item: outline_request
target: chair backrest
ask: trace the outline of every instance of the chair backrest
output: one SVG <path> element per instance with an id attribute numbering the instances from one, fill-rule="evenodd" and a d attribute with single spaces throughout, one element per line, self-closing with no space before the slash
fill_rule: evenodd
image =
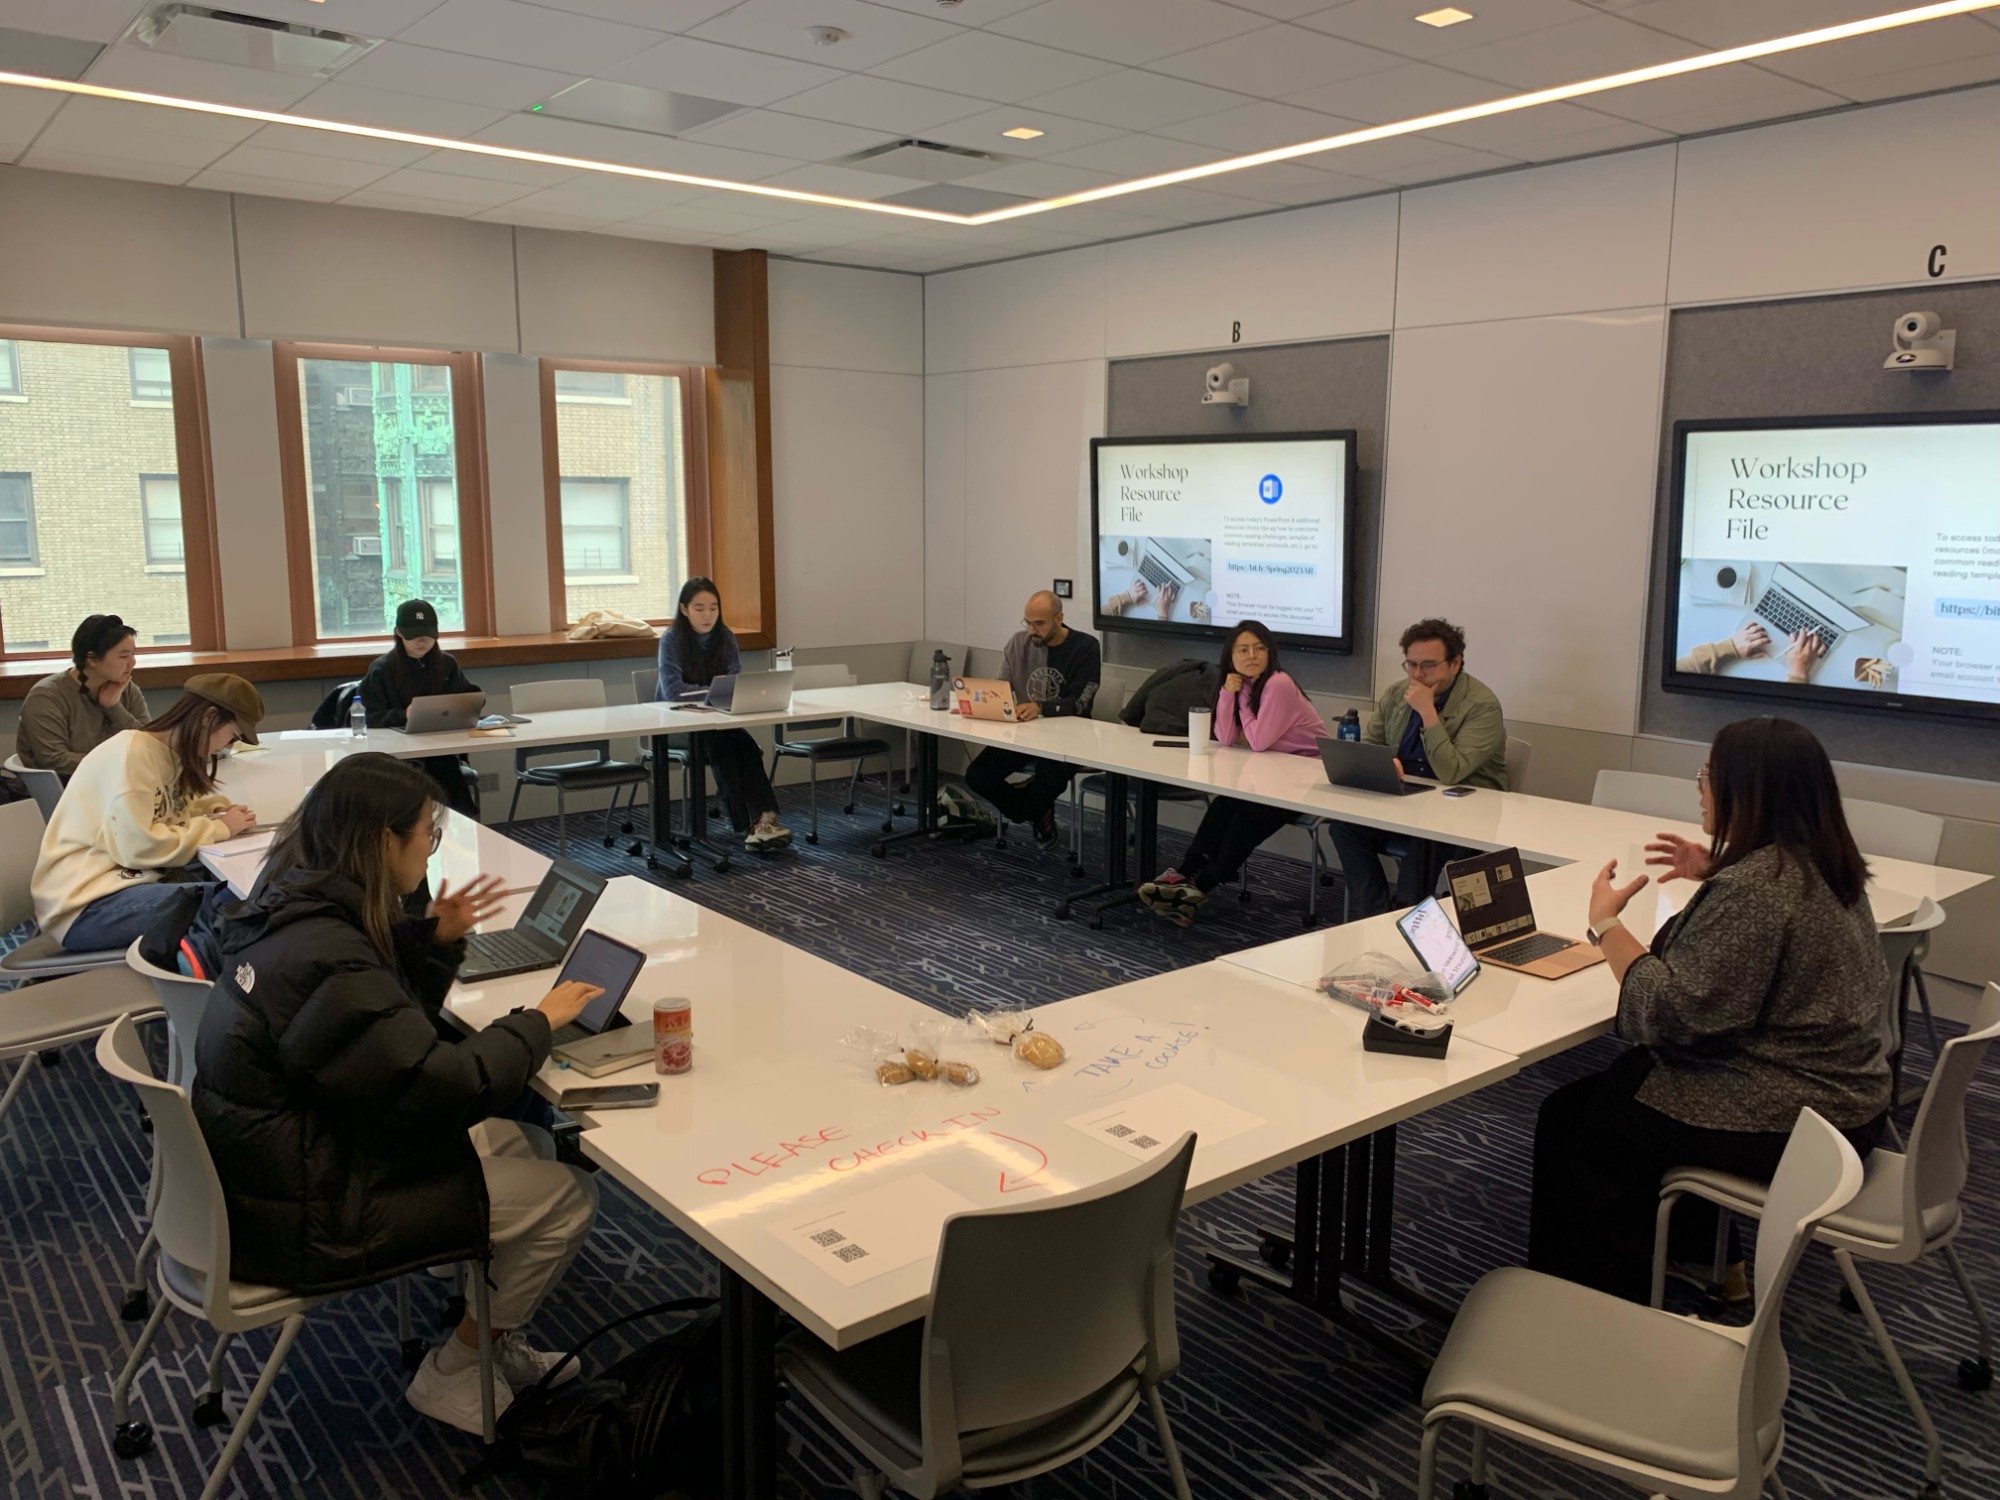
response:
<path id="1" fill-rule="evenodd" d="M 577 677 L 517 684 L 509 691 L 513 712 L 524 714 L 605 707 L 607 699 L 603 680 L 593 677 Z"/>
<path id="2" fill-rule="evenodd" d="M 166 1015 L 168 1026 L 168 1080 L 183 1089 L 191 1089 L 195 1075 L 195 1048 L 201 1020 L 213 988 L 213 982 L 157 967 L 140 954 L 142 939 L 135 939 L 126 952 L 127 966 L 150 983 Z"/>
<path id="3" fill-rule="evenodd" d="M 956 1215 L 945 1224 L 926 1326 L 923 1372 L 923 1428 L 929 1440 L 955 1444 L 957 1434 L 1050 1415 L 1104 1387 L 1142 1358 L 1162 1377 L 1179 1363 L 1174 1314 L 1174 1232 L 1195 1144 L 1189 1134 L 1161 1158 L 1087 1192 L 1020 1209 L 990 1210 Z"/>
<path id="4" fill-rule="evenodd" d="M 1947 919 L 1944 910 L 1935 900 L 1925 896 L 1907 921 L 1893 925 L 1878 926 L 1877 931 L 1889 973 L 1889 983 L 1885 991 L 1882 1021 L 1882 1035 L 1885 1052 L 1894 1052 L 1901 1040 L 1903 998 L 1909 970 L 1928 954 L 1933 932 Z"/>
<path id="5" fill-rule="evenodd" d="M 31 889 L 31 882 L 46 821 L 44 812 L 35 801 L 18 801 L 0 805 L 0 934 L 34 917 L 35 912 Z"/>
<path id="6" fill-rule="evenodd" d="M 135 1088 L 152 1124 L 154 1156 L 153 1228 L 163 1254 L 207 1278 L 204 1309 L 210 1317 L 227 1307 L 230 1270 L 230 1245 L 226 1202 L 218 1175 L 185 1090 L 154 1075 L 145 1049 L 129 1014 L 118 1019 L 100 1035 L 96 1050 L 98 1062 L 111 1076 Z"/>
<path id="7" fill-rule="evenodd" d="M 815 689 L 854 686 L 858 680 L 845 664 L 800 665 L 793 669 L 793 689 L 807 691 Z"/>
<path id="8" fill-rule="evenodd" d="M 658 683 L 658 670 L 656 666 L 632 670 L 631 677 L 635 701 L 643 703 L 654 701 Z"/>
<path id="9" fill-rule="evenodd" d="M 51 816 L 63 792 L 64 786 L 61 776 L 54 771 L 25 767 L 17 754 L 7 757 L 5 767 L 19 778 L 41 810 L 45 820 Z"/>
<path id="10" fill-rule="evenodd" d="M 326 695 L 315 709 L 309 721 L 309 727 L 319 730 L 328 730 L 346 727 L 354 698 L 360 689 L 359 679 L 339 684 Z"/>
<path id="11" fill-rule="evenodd" d="M 928 685 L 934 652 L 941 649 L 948 655 L 954 675 L 968 671 L 966 663 L 968 651 L 965 646 L 949 642 L 927 640 L 914 642 L 911 647 L 906 676 L 907 682 Z"/>
<path id="12" fill-rule="evenodd" d="M 1915 809 L 1872 801 L 1843 797 L 1843 808 L 1850 830 L 1861 853 L 1925 864 L 1936 863 L 1944 829 L 1944 818 Z"/>
<path id="13" fill-rule="evenodd" d="M 1924 1213 L 1955 1202 L 1964 1187 L 1969 1169 L 1969 1145 L 1965 1119 L 1965 1101 L 1972 1078 L 1996 1037 L 2000 1037 L 2000 984 L 1987 984 L 1966 1032 L 1945 1045 L 1934 1069 L 1908 1140 L 1904 1178 L 1904 1233 L 1921 1238 Z"/>
<path id="14" fill-rule="evenodd" d="M 1531 741 L 1509 735 L 1506 744 L 1506 761 L 1508 790 L 1517 792 L 1523 789 L 1534 747 Z"/>
<path id="15" fill-rule="evenodd" d="M 966 652 L 961 662 L 954 662 L 954 674 L 990 679 L 997 679 L 1001 676 L 1004 663 L 1004 651 L 991 648 L 971 647 Z M 922 681 L 928 682 L 928 673 Z"/>
<path id="16" fill-rule="evenodd" d="M 1591 801 L 1592 805 L 1683 822 L 1698 822 L 1700 818 L 1699 793 L 1692 778 L 1673 777 L 1641 772 L 1601 769 L 1597 774 Z"/>
<path id="17" fill-rule="evenodd" d="M 1782 1306 L 1786 1287 L 1819 1222 L 1848 1204 L 1860 1190 L 1864 1173 L 1858 1154 L 1845 1138 L 1815 1111 L 1802 1109 L 1766 1195 L 1757 1235 L 1754 1274 L 1755 1313 L 1748 1332 L 1742 1380 L 1738 1396 L 1739 1476 L 1759 1475 L 1763 1470 L 1757 1434 L 1779 1418 L 1788 1393 L 1789 1372 L 1781 1337 Z M 1754 1486 L 1740 1493 L 1758 1494 Z"/>

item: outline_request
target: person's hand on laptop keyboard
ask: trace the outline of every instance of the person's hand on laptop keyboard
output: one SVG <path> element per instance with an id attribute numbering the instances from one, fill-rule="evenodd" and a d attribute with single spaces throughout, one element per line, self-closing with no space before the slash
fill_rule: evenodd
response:
<path id="1" fill-rule="evenodd" d="M 480 876 L 454 894 L 446 882 L 441 882 L 436 896 L 430 904 L 427 914 L 437 921 L 436 936 L 439 942 L 449 944 L 459 940 L 496 912 L 503 903 L 503 882 L 498 876 Z"/>
<path id="2" fill-rule="evenodd" d="M 1808 629 L 1802 629 L 1793 633 L 1786 655 L 1787 681 L 1794 683 L 1803 683 L 1807 681 L 1814 664 L 1827 653 L 1827 641 L 1818 633 Z"/>

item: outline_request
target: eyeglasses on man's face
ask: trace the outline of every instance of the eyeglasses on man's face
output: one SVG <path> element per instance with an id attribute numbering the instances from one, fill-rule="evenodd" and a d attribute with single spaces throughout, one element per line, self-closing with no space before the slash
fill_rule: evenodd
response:
<path id="1" fill-rule="evenodd" d="M 1407 676 L 1428 676 L 1439 672 L 1449 665 L 1448 659 L 1442 657 L 1435 659 L 1425 660 L 1405 659 L 1401 664 Z"/>

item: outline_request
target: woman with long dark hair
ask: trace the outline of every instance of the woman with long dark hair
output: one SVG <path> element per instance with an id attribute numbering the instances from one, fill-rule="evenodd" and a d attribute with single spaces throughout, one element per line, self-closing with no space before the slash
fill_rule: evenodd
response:
<path id="1" fill-rule="evenodd" d="M 142 691 L 134 680 L 137 630 L 115 614 L 92 614 L 79 623 L 71 639 L 72 666 L 36 682 L 22 701 L 15 746 L 23 765 L 70 777 L 88 753 L 119 732 L 140 727 L 151 717 Z"/>
<path id="2" fill-rule="evenodd" d="M 124 947 L 141 935 L 163 908 L 182 901 L 200 848 L 246 832 L 255 825 L 255 813 L 216 791 L 218 758 L 237 740 L 252 744 L 265 708 L 255 686 L 233 674 L 211 673 L 191 677 L 173 707 L 140 728 L 123 731 L 92 750 L 78 766 L 44 831 L 31 886 L 38 924 L 70 951 L 98 951 Z"/>
<path id="3" fill-rule="evenodd" d="M 675 618 L 659 640 L 656 699 L 673 704 L 698 698 L 717 677 L 741 671 L 740 651 L 734 634 L 723 621 L 719 590 L 713 581 L 699 576 L 688 579 L 680 591 Z M 768 852 L 790 844 L 793 834 L 778 822 L 778 803 L 756 741 L 743 729 L 704 730 L 708 763 L 722 789 L 734 829 L 743 836 L 746 849 Z"/>
<path id="4" fill-rule="evenodd" d="M 403 729 L 410 704 L 415 698 L 479 692 L 451 655 L 438 647 L 438 617 L 430 602 L 418 598 L 399 605 L 391 648 L 371 665 L 358 688 L 369 728 Z M 478 805 L 464 775 L 461 756 L 434 756 L 415 761 L 433 780 L 447 805 L 470 818 L 478 818 Z"/>
<path id="5" fill-rule="evenodd" d="M 600 990 L 568 982 L 456 1043 L 441 1039 L 438 1015 L 464 954 L 464 936 L 499 906 L 498 879 L 483 879 L 455 894 L 442 887 L 421 919 L 405 912 L 438 840 L 436 789 L 423 771 L 381 753 L 345 757 L 313 787 L 281 832 L 255 891 L 221 922 L 222 970 L 203 1012 L 192 1101 L 227 1198 L 234 1268 L 241 1279 L 300 1293 L 331 1292 L 423 1267 L 480 1260 L 491 1289 L 499 1409 L 550 1369 L 559 1357 L 531 1348 L 517 1332 L 578 1252 L 595 1218 L 596 1190 L 588 1175 L 560 1163 L 545 1131 L 502 1118 L 549 1055 L 552 1030 L 568 1023 Z M 470 1316 L 423 1361 L 407 1392 L 416 1409 L 468 1432 L 481 1431 L 476 1324 Z"/>
<path id="6" fill-rule="evenodd" d="M 1318 740 L 1328 734 L 1322 719 L 1288 673 L 1280 669 L 1276 642 L 1264 624 L 1251 620 L 1240 623 L 1225 641 L 1221 663 L 1224 679 L 1215 707 L 1213 736 L 1226 747 L 1242 742 L 1252 751 L 1316 756 Z M 1156 913 L 1187 926 L 1215 887 L 1236 876 L 1249 854 L 1293 819 L 1294 813 L 1271 805 L 1218 796 L 1212 799 L 1179 864 L 1137 888 L 1140 901 Z"/>
<path id="7" fill-rule="evenodd" d="M 1637 1301 L 1648 1297 L 1659 1184 L 1664 1171 L 1680 1165 L 1706 1166 L 1762 1180 L 1773 1174 L 1801 1108 L 1812 1108 L 1841 1130 L 1864 1157 L 1872 1150 L 1889 1103 L 1891 1078 L 1881 1041 L 1881 1012 L 1890 979 L 1866 893 L 1868 869 L 1848 828 L 1831 763 L 1814 735 L 1794 721 L 1766 717 L 1732 723 L 1718 733 L 1697 779 L 1706 845 L 1666 832 L 1647 846 L 1650 865 L 1697 884 L 1685 907 L 1645 946 L 1618 919 L 1647 877 L 1618 886 L 1614 861 L 1599 872 L 1590 895 L 1589 926 L 1620 986 L 1617 1034 L 1636 1045 L 1600 1074 L 1557 1089 L 1543 1101 L 1536 1132 L 1529 1265 Z M 1675 1255 L 1706 1262 L 1713 1249 L 1713 1217 L 1687 1203 L 1675 1215 Z"/>

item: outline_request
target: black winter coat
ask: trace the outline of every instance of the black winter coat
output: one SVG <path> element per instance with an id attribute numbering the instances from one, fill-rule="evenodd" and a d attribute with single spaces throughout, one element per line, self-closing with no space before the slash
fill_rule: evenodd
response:
<path id="1" fill-rule="evenodd" d="M 438 944 L 433 921 L 405 921 L 396 928 L 397 963 L 385 963 L 362 928 L 360 889 L 340 877 L 297 871 L 275 885 L 267 882 L 223 918 L 221 972 L 207 1003 L 198 1037 L 193 1104 L 227 1198 L 235 1278 L 301 1292 L 333 1292 L 417 1268 L 486 1256 L 489 1242 L 485 1180 L 468 1129 L 511 1106 L 551 1050 L 551 1028 L 538 1010 L 516 1011 L 457 1044 L 442 1041 L 436 1020 L 463 953 L 463 944 Z"/>
<path id="2" fill-rule="evenodd" d="M 369 727 L 401 729 L 406 723 L 408 706 L 415 697 L 479 692 L 450 654 L 435 646 L 423 658 L 411 659 L 398 641 L 370 666 L 361 683 L 359 691 Z"/>
<path id="3" fill-rule="evenodd" d="M 1188 712 L 1200 707 L 1214 711 L 1223 679 L 1219 667 L 1193 659 L 1184 659 L 1158 669 L 1145 680 L 1120 709 L 1119 719 L 1147 734 L 1185 736 L 1188 732 Z"/>

